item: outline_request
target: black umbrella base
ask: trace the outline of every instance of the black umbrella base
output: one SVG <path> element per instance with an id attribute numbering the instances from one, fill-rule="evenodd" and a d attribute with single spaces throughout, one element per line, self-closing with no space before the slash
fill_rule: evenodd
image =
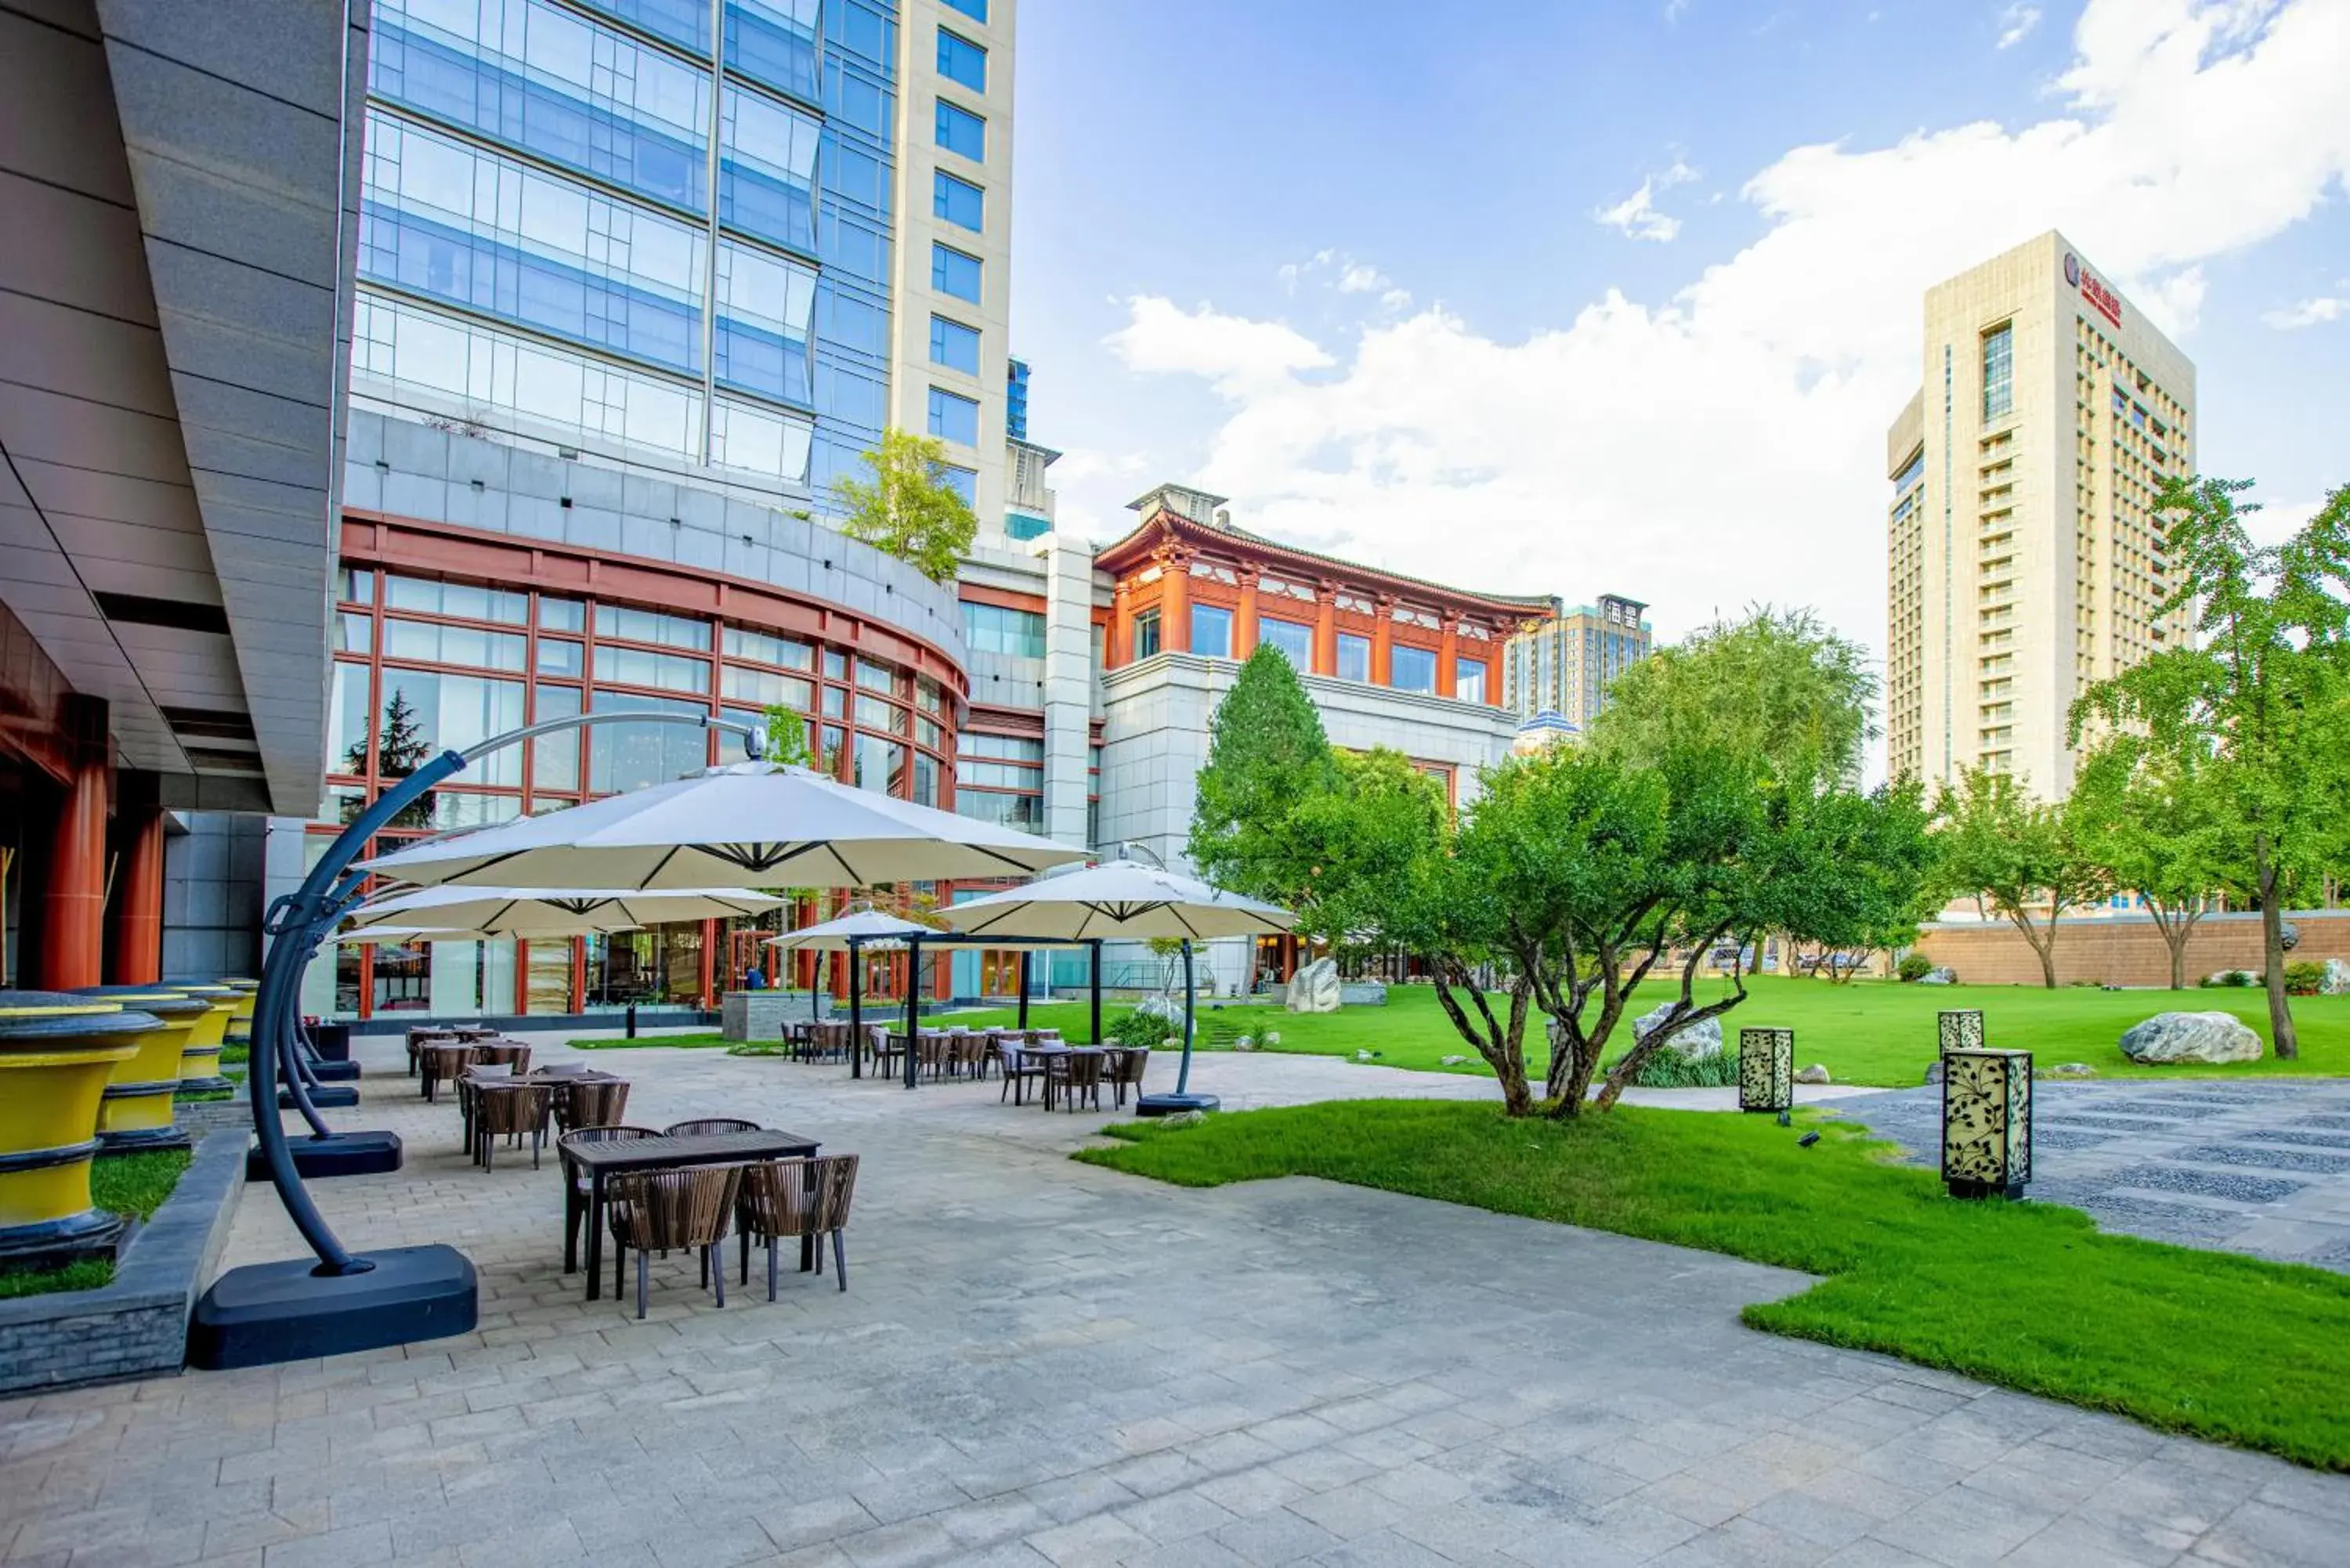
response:
<path id="1" fill-rule="evenodd" d="M 322 1058 L 310 1063 L 313 1075 L 323 1083 L 349 1083 L 358 1081 L 361 1075 L 361 1064 L 356 1061 Z"/>
<path id="2" fill-rule="evenodd" d="M 1136 1101 L 1137 1115 L 1145 1117 L 1161 1117 L 1195 1112 L 1208 1112 L 1219 1109 L 1220 1102 L 1216 1096 L 1195 1094 L 1170 1094 L 1139 1095 Z"/>
<path id="3" fill-rule="evenodd" d="M 348 1108 L 359 1105 L 359 1095 L 356 1087 L 347 1085 L 322 1085 L 309 1089 L 308 1096 L 313 1106 L 318 1108 Z M 278 1098 L 280 1110 L 298 1108 L 296 1103 L 290 1092 L 281 1088 Z"/>
<path id="4" fill-rule="evenodd" d="M 397 1134 L 384 1129 L 330 1134 L 325 1137 L 292 1137 L 287 1142 L 296 1173 L 304 1179 L 326 1179 L 390 1172 L 400 1168 L 403 1158 L 403 1143 Z M 246 1180 L 264 1183 L 271 1179 L 269 1165 L 257 1145 L 248 1151 Z"/>
<path id="5" fill-rule="evenodd" d="M 473 1265 L 462 1252 L 442 1244 L 377 1251 L 360 1258 L 375 1266 L 360 1273 L 321 1275 L 313 1257 L 227 1270 L 197 1302 L 189 1329 L 188 1364 L 204 1370 L 277 1364 L 380 1348 L 469 1333 L 478 1322 L 478 1285 Z"/>

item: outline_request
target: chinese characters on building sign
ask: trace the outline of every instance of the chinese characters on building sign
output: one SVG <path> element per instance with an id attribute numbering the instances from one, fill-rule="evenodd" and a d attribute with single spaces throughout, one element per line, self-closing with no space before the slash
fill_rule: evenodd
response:
<path id="1" fill-rule="evenodd" d="M 2087 301 L 2117 327 L 2122 323 L 2122 306 L 2118 296 L 2080 263 L 2077 256 L 2068 253 L 2064 259 L 2064 272 L 2068 282 L 2074 284 Z"/>

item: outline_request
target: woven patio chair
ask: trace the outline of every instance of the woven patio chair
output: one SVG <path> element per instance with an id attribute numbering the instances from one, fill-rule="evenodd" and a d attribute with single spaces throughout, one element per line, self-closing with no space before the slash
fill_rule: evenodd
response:
<path id="1" fill-rule="evenodd" d="M 554 1115 L 557 1128 L 566 1134 L 575 1129 L 608 1126 L 621 1122 L 631 1085 L 629 1080 L 611 1077 L 574 1080 L 557 1086 Z"/>
<path id="2" fill-rule="evenodd" d="M 626 1254 L 633 1250 L 637 1256 L 637 1317 L 643 1319 L 649 1311 L 649 1259 L 653 1251 L 691 1251 L 699 1253 L 704 1282 L 714 1284 L 718 1307 L 724 1306 L 723 1258 L 713 1261 L 713 1251 L 725 1238 L 736 1204 L 743 1168 L 738 1166 L 702 1166 L 663 1170 L 621 1173 L 611 1178 L 607 1188 L 611 1235 L 615 1244 L 615 1294 L 624 1280 Z"/>
<path id="3" fill-rule="evenodd" d="M 845 1155 L 764 1162 L 744 1168 L 739 1201 L 740 1221 L 741 1279 L 747 1285 L 749 1250 L 754 1238 L 765 1242 L 770 1302 L 777 1299 L 779 1239 L 814 1237 L 815 1271 L 820 1277 L 824 1269 L 823 1238 L 831 1238 L 838 1289 L 846 1292 L 845 1237 L 859 1157 Z"/>
<path id="4" fill-rule="evenodd" d="M 761 1124 L 749 1119 L 728 1117 L 707 1117 L 690 1119 L 672 1124 L 663 1129 L 663 1137 L 687 1137 L 761 1130 Z"/>
<path id="5" fill-rule="evenodd" d="M 515 1076 L 525 1076 L 530 1069 L 532 1047 L 525 1044 L 500 1039 L 488 1039 L 474 1043 L 475 1064 L 486 1066 L 507 1066 Z"/>
<path id="6" fill-rule="evenodd" d="M 1024 1056 L 1017 1033 L 1007 1033 L 997 1036 L 995 1049 L 1004 1085 L 999 1095 L 999 1103 L 1008 1099 L 1015 1105 L 1024 1103 L 1024 1086 L 1032 1083 L 1041 1085 L 1046 1072 L 1042 1059 Z"/>
<path id="7" fill-rule="evenodd" d="M 565 1195 L 566 1256 L 574 1251 L 579 1220 L 585 1214 L 593 1191 L 585 1171 L 569 1174 Z M 578 1127 L 562 1135 L 557 1140 L 558 1149 L 566 1146 L 594 1142 L 660 1137 L 659 1129 L 638 1126 L 608 1125 Z"/>
<path id="8" fill-rule="evenodd" d="M 1046 1056 L 1046 1103 L 1048 1109 L 1057 1097 L 1065 1110 L 1074 1111 L 1079 1099 L 1088 1099 L 1094 1109 L 1100 1109 L 1100 1090 L 1107 1059 L 1105 1054 L 1088 1051 L 1066 1051 Z"/>
<path id="9" fill-rule="evenodd" d="M 1139 1097 L 1150 1054 L 1149 1047 L 1139 1047 L 1112 1052 L 1110 1059 L 1116 1106 L 1125 1106 L 1129 1087 Z"/>
<path id="10" fill-rule="evenodd" d="M 472 1115 L 476 1158 L 485 1170 L 494 1169 L 494 1149 L 501 1136 L 519 1140 L 525 1134 L 530 1137 L 533 1169 L 539 1168 L 554 1089 L 549 1085 L 523 1082 L 514 1086 L 475 1087 Z"/>
<path id="11" fill-rule="evenodd" d="M 455 1079 L 476 1062 L 477 1047 L 470 1044 L 430 1041 L 420 1048 L 420 1085 L 422 1096 L 429 1102 L 436 1102 L 438 1090 L 442 1082 Z"/>

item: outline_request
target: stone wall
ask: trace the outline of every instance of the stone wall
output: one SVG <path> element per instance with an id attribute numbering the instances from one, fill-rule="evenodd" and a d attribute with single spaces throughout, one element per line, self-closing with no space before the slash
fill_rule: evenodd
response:
<path id="1" fill-rule="evenodd" d="M 2059 984 L 2081 981 L 2126 987 L 2162 988 L 2169 984 L 2168 950 L 2150 919 L 2142 915 L 2067 920 L 2060 926 L 2055 950 Z M 1963 983 L 2041 985 L 2043 978 L 2037 956 L 2012 925 L 1950 922 L 1926 926 L 1915 949 L 1937 964 L 1951 967 Z M 2211 972 L 2231 969 L 2262 969 L 2261 917 L 2255 912 L 2206 916 L 2189 940 L 2186 980 L 2190 987 Z M 2285 918 L 2300 930 L 2300 940 L 2287 960 L 2350 959 L 2350 910 L 2290 911 Z"/>
<path id="2" fill-rule="evenodd" d="M 776 989 L 727 992 L 722 1000 L 721 1033 L 730 1042 L 770 1042 L 780 1039 L 785 1023 L 809 1020 L 811 1013 L 811 993 L 802 989 Z M 824 1005 L 816 1016 L 831 1017 L 830 999 L 819 994 L 816 1000 Z"/>
<path id="3" fill-rule="evenodd" d="M 113 1282 L 100 1290 L 45 1294 L 0 1302 L 0 1396 L 35 1393 L 136 1377 L 176 1375 L 183 1366 L 189 1318 L 198 1292 L 216 1271 L 244 1183 L 246 1136 L 225 1130 L 204 1138 L 189 1169 L 151 1220 L 140 1227 L 120 1256 Z"/>

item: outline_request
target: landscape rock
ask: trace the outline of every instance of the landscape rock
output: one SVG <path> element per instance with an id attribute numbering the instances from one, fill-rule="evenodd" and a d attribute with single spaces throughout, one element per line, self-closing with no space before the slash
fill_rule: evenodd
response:
<path id="1" fill-rule="evenodd" d="M 1388 989 L 1385 982 L 1377 981 L 1347 981 L 1341 983 L 1341 1000 L 1345 1006 L 1385 1006 L 1388 1001 Z"/>
<path id="2" fill-rule="evenodd" d="M 1165 996 L 1148 996 L 1136 1002 L 1135 1012 L 1142 1015 L 1159 1017 L 1172 1023 L 1179 1023 L 1180 1016 L 1180 1005 Z"/>
<path id="3" fill-rule="evenodd" d="M 1335 1012 L 1341 1005 L 1341 985 L 1335 959 L 1322 958 L 1301 967 L 1289 981 L 1285 994 L 1285 1007 L 1292 1012 Z"/>
<path id="4" fill-rule="evenodd" d="M 1956 971 L 1948 966 L 1938 966 L 1920 978 L 1918 983 L 1935 985 L 1950 985 L 1957 982 Z"/>
<path id="5" fill-rule="evenodd" d="M 1798 1070 L 1794 1075 L 1794 1082 L 1804 1085 L 1828 1085 L 1832 1080 L 1829 1071 L 1824 1064 L 1814 1064 Z"/>
<path id="6" fill-rule="evenodd" d="M 1268 1048 L 1278 1047 L 1281 1043 L 1281 1034 L 1276 1031 L 1265 1031 L 1262 1036 L 1262 1044 Z"/>
<path id="7" fill-rule="evenodd" d="M 2340 995 L 2350 994 L 2350 963 L 2337 958 L 2330 958 L 2324 961 L 2323 976 L 2319 986 L 2320 995 Z"/>
<path id="8" fill-rule="evenodd" d="M 1721 1054 L 1723 1044 L 1721 1026 L 1719 1018 L 1711 1018 L 1682 1027 L 1665 1042 L 1664 1048 L 1690 1060 L 1703 1060 Z M 1661 1025 L 1672 1004 L 1663 1003 L 1634 1021 L 1635 1042 L 1644 1040 L 1651 1032 Z"/>
<path id="9" fill-rule="evenodd" d="M 1232 1049 L 1237 1052 L 1252 1052 L 1257 1050 L 1257 1043 L 1251 1035 L 1242 1034 L 1233 1039 Z"/>
<path id="10" fill-rule="evenodd" d="M 1448 1066 L 1463 1065 L 1471 1059 L 1465 1054 L 1449 1054 L 1440 1058 L 1441 1064 Z"/>
<path id="11" fill-rule="evenodd" d="M 2218 1012 L 2173 1012 L 2158 1014 L 2125 1032 L 2118 1044 L 2126 1055 L 2138 1063 L 2213 1064 L 2256 1061 L 2263 1054 L 2260 1035 L 2231 1013 Z"/>
<path id="12" fill-rule="evenodd" d="M 2082 1077 L 2096 1075 L 2097 1071 L 2091 1064 L 2076 1063 L 2057 1064 L 2042 1070 L 2037 1076 L 2070 1076 Z"/>
<path id="13" fill-rule="evenodd" d="M 2280 945 L 2284 950 L 2291 951 L 2298 946 L 2301 934 L 2297 924 L 2287 919 L 2280 924 Z"/>

